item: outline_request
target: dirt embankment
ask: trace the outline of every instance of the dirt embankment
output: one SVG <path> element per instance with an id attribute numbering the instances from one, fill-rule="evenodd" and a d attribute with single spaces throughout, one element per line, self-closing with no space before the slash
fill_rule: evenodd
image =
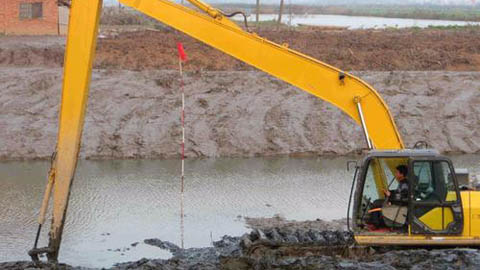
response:
<path id="1" fill-rule="evenodd" d="M 365 147 L 361 129 L 338 109 L 310 95 L 261 72 L 230 71 L 187 73 L 185 80 L 186 102 L 186 157 L 301 155 L 351 154 Z M 181 103 L 177 71 L 107 71 L 96 70 L 93 75 L 82 145 L 81 156 L 85 158 L 171 158 L 179 156 L 181 133 L 179 117 Z M 425 140 L 441 152 L 468 153 L 480 153 L 480 72 L 363 72 L 358 74 L 377 89 L 390 107 L 406 145 L 411 147 L 416 141 Z M 61 86 L 61 69 L 29 68 L 0 68 L 0 106 L 2 110 L 0 117 L 0 159 L 28 159 L 49 157 L 55 146 Z"/>
<path id="2" fill-rule="evenodd" d="M 290 47 L 347 71 L 369 70 L 374 71 L 413 70 L 480 71 L 480 26 L 467 29 L 453 30 L 437 30 L 433 29 L 417 30 L 406 29 L 402 30 L 363 30 L 325 31 L 307 30 L 303 31 L 282 29 L 282 31 L 260 30 L 260 35 L 279 43 L 288 43 Z M 113 34 L 105 30 L 104 37 L 99 39 L 95 64 L 96 68 L 135 70 L 166 69 L 177 69 L 176 42 L 183 41 L 190 59 L 186 66 L 186 70 L 253 70 L 253 68 L 193 39 L 172 30 L 165 29 L 157 31 L 138 31 Z M 0 66 L 29 67 L 36 66 L 61 67 L 63 63 L 63 39 L 46 38 L 36 38 L 2 37 L 0 41 Z"/>

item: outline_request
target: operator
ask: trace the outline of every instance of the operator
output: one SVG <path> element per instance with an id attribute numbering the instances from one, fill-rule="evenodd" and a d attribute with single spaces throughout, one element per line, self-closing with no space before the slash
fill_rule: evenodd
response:
<path id="1" fill-rule="evenodd" d="M 398 185 L 397 189 L 393 190 L 383 190 L 384 193 L 389 202 L 390 202 L 397 205 L 404 206 L 408 205 L 408 194 L 409 188 L 407 178 L 408 171 L 408 167 L 404 165 L 400 165 L 396 167 L 395 175 L 395 179 L 398 181 Z"/>
<path id="2" fill-rule="evenodd" d="M 394 190 L 383 190 L 385 195 L 385 199 L 379 199 L 373 202 L 371 209 L 378 209 L 371 214 L 370 218 L 369 223 L 375 226 L 375 228 L 381 228 L 386 226 L 383 220 L 382 214 L 380 210 L 385 206 L 385 201 L 387 201 L 389 205 L 408 206 L 408 193 L 409 189 L 407 177 L 408 173 L 408 166 L 404 165 L 397 166 L 394 174 L 395 178 L 398 183 L 398 187 Z"/>

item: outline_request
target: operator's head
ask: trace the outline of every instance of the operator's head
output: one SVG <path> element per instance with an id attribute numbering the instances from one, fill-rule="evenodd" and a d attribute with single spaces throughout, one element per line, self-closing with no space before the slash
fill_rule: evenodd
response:
<path id="1" fill-rule="evenodd" d="M 396 167 L 396 169 L 395 176 L 397 180 L 401 181 L 405 179 L 408 173 L 408 167 L 405 165 L 400 165 Z"/>

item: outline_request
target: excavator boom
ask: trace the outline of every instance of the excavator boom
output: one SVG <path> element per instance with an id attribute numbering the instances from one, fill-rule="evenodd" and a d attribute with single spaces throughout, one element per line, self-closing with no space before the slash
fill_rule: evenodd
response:
<path id="1" fill-rule="evenodd" d="M 188 35 L 261 70 L 335 105 L 361 125 L 362 120 L 359 115 L 356 100 L 361 104 L 366 127 L 376 149 L 403 149 L 403 143 L 386 104 L 376 91 L 370 86 L 358 78 L 301 53 L 267 40 L 254 33 L 250 33 L 236 27 L 231 27 L 230 20 L 221 16 L 216 18 L 192 10 L 187 7 L 176 4 L 167 0 L 120 0 L 120 2 L 154 18 Z"/>
<path id="2" fill-rule="evenodd" d="M 200 12 L 167 0 L 119 0 L 124 4 L 152 17 L 188 35 L 286 82 L 291 84 L 336 106 L 348 115 L 363 127 L 369 148 L 384 149 L 403 149 L 404 145 L 387 106 L 377 92 L 370 86 L 358 78 L 299 52 L 289 49 L 287 45 L 279 45 L 255 34 L 243 30 L 235 23 L 230 20 L 220 11 L 198 0 L 189 0 Z M 80 145 L 89 88 L 92 65 L 95 53 L 97 32 L 102 5 L 102 0 L 72 0 L 65 57 L 64 76 L 59 124 L 58 139 L 55 159 L 51 170 L 39 221 L 39 226 L 43 224 L 51 191 L 53 190 L 53 215 L 50 233 L 50 240 L 48 248 L 35 248 L 29 252 L 33 259 L 38 261 L 38 253 L 46 253 L 49 261 L 56 262 L 58 255 L 72 181 L 74 177 Z"/>

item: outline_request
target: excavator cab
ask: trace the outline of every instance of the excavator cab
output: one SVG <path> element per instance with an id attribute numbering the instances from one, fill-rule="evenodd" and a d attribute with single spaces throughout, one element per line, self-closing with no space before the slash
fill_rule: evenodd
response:
<path id="1" fill-rule="evenodd" d="M 459 187 L 455 175 L 453 166 L 451 161 L 434 150 L 409 150 L 396 151 L 372 151 L 364 158 L 361 166 L 357 167 L 356 178 L 356 188 L 353 194 L 353 230 L 356 235 L 368 235 L 391 234 L 411 236 L 420 235 L 462 235 L 464 217 Z M 404 165 L 408 167 L 408 201 L 403 204 L 398 204 L 385 197 L 384 190 L 395 190 L 399 182 L 395 180 L 395 170 L 398 165 Z M 372 224 L 372 218 L 375 214 L 383 219 L 381 228 L 378 224 Z"/>

